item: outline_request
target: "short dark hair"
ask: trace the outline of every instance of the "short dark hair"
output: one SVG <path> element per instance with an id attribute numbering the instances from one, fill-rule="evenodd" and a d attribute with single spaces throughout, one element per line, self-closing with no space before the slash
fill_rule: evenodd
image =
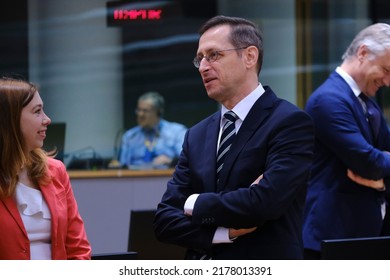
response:
<path id="1" fill-rule="evenodd" d="M 231 17 L 220 15 L 218 15 L 208 20 L 200 29 L 199 34 L 201 35 L 210 29 L 216 26 L 221 25 L 227 25 L 231 26 L 231 31 L 229 40 L 235 48 L 239 48 L 243 47 L 254 46 L 258 49 L 259 55 L 257 63 L 258 67 L 258 73 L 260 73 L 263 61 L 263 37 L 261 29 L 257 25 L 251 21 L 247 20 L 243 18 L 235 17 Z"/>

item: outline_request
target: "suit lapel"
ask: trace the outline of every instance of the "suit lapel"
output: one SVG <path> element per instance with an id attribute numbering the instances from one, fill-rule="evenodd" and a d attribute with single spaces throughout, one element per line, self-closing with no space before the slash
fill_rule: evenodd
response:
<path id="1" fill-rule="evenodd" d="M 234 140 L 234 141 L 225 160 L 223 168 L 221 171 L 219 182 L 217 189 L 219 191 L 223 189 L 234 165 L 238 156 L 248 141 L 259 128 L 268 117 L 276 105 L 277 97 L 268 86 L 263 94 L 255 103 L 250 110 L 247 116 L 242 124 L 240 129 Z"/>
<path id="2" fill-rule="evenodd" d="M 374 140 L 373 135 L 371 131 L 370 125 L 366 118 L 364 111 L 360 102 L 352 92 L 352 94 L 354 98 L 352 100 L 354 104 L 354 109 L 358 119 L 358 124 L 361 128 L 362 133 L 367 141 L 367 142 L 372 143 L 374 143 Z"/>
<path id="3" fill-rule="evenodd" d="M 1 201 L 4 205 L 4 206 L 8 211 L 25 236 L 28 238 L 27 232 L 26 231 L 20 214 L 15 201 L 13 198 L 10 197 L 6 199 Z"/>
<path id="4" fill-rule="evenodd" d="M 363 135 L 368 142 L 372 144 L 374 141 L 369 124 L 366 119 L 362 105 L 350 87 L 344 79 L 335 71 L 333 71 L 330 76 L 330 79 L 340 87 L 342 88 L 341 90 L 342 94 L 347 93 L 348 101 L 353 108 L 353 112 L 357 125 L 360 129 Z"/>
<path id="5" fill-rule="evenodd" d="M 41 191 L 50 211 L 51 216 L 52 236 L 52 243 L 56 241 L 54 240 L 57 235 L 58 229 L 58 218 L 57 205 L 59 205 L 57 199 L 55 191 L 55 187 L 50 185 L 46 185 L 42 187 L 41 186 Z"/>
<path id="6" fill-rule="evenodd" d="M 205 141 L 205 150 L 204 148 L 206 154 L 204 158 L 203 166 L 210 167 L 205 169 L 204 179 L 205 177 L 204 183 L 205 183 L 204 187 L 206 192 L 215 192 L 216 188 L 216 164 L 217 144 L 219 131 L 220 117 L 220 111 L 212 117 L 210 122 L 207 124 L 206 131 L 206 137 L 207 141 Z"/>

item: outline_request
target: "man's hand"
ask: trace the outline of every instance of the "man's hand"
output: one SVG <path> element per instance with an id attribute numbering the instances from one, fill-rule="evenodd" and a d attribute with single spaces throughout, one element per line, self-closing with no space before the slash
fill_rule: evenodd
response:
<path id="1" fill-rule="evenodd" d="M 256 230 L 258 228 L 256 227 L 251 227 L 253 228 L 249 228 L 237 229 L 229 228 L 229 238 L 232 239 L 236 238 L 243 235 L 250 233 Z M 263 177 L 263 174 L 262 174 L 251 184 L 258 184 Z"/>
<path id="2" fill-rule="evenodd" d="M 232 239 L 236 238 L 243 235 L 250 233 L 256 230 L 258 228 L 256 227 L 252 227 L 254 228 L 237 229 L 229 228 L 229 238 Z"/>
<path id="3" fill-rule="evenodd" d="M 253 185 L 254 184 L 258 184 L 261 179 L 263 178 L 263 174 L 262 174 L 251 184 Z"/>
<path id="4" fill-rule="evenodd" d="M 153 160 L 153 165 L 156 166 L 165 165 L 169 165 L 172 161 L 172 159 L 165 155 L 160 155 L 156 157 Z"/>
<path id="5" fill-rule="evenodd" d="M 383 190 L 385 189 L 385 185 L 384 184 L 383 179 L 377 180 L 372 180 L 364 178 L 358 175 L 352 171 L 348 169 L 347 174 L 348 177 L 353 181 L 359 184 L 364 186 L 373 188 L 377 190 Z"/>

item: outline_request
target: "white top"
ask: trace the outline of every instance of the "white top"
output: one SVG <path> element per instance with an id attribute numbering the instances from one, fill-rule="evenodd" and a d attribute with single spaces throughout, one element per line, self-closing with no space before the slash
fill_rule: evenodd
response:
<path id="1" fill-rule="evenodd" d="M 41 191 L 27 186 L 19 182 L 16 189 L 16 202 L 27 233 L 30 241 L 31 260 L 51 260 L 51 215 L 47 204 L 43 198 Z"/>

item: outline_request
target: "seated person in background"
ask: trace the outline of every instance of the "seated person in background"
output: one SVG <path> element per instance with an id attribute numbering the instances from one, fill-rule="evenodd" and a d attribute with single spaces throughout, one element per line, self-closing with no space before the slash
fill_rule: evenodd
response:
<path id="1" fill-rule="evenodd" d="M 126 131 L 122 138 L 120 157 L 120 162 L 122 166 L 144 168 L 168 167 L 173 166 L 181 151 L 183 141 L 187 128 L 183 125 L 178 123 L 170 122 L 162 118 L 164 110 L 164 98 L 156 92 L 147 92 L 138 98 L 138 104 L 135 111 L 137 118 L 137 126 Z"/>

